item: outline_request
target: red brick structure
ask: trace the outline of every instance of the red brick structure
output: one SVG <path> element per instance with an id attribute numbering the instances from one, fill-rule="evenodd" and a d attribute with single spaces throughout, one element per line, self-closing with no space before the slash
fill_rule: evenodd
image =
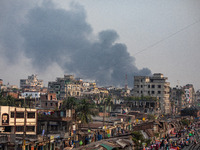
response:
<path id="1" fill-rule="evenodd" d="M 46 109 L 54 109 L 58 107 L 58 99 L 57 101 L 56 93 L 48 93 L 46 94 L 42 94 L 40 95 L 41 103 L 41 108 Z"/>

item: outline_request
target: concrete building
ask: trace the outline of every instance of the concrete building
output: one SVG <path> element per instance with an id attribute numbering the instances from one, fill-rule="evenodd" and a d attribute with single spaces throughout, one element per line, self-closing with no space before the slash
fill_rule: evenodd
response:
<path id="1" fill-rule="evenodd" d="M 76 81 L 73 75 L 64 75 L 64 78 L 57 78 L 56 81 L 50 82 L 48 84 L 48 89 L 50 93 L 56 93 L 57 95 L 57 99 L 60 100 L 64 99 L 71 96 L 75 97 L 79 97 L 81 94 L 81 82 L 80 80 Z"/>
<path id="2" fill-rule="evenodd" d="M 173 114 L 177 113 L 181 113 L 179 112 L 186 107 L 186 104 L 184 91 L 182 87 L 175 87 L 171 89 L 170 92 L 171 109 L 171 110 Z"/>
<path id="3" fill-rule="evenodd" d="M 56 96 L 56 93 L 44 93 L 46 94 L 41 94 L 40 100 L 40 104 L 42 109 L 47 109 L 56 110 L 54 109 L 58 108 L 58 103 L 59 103 Z"/>
<path id="4" fill-rule="evenodd" d="M 31 92 L 23 92 L 21 93 L 21 97 L 19 98 L 29 98 L 27 97 L 39 99 L 40 98 L 40 94 L 42 93 L 38 92 L 33 92 L 29 91 Z"/>
<path id="5" fill-rule="evenodd" d="M 161 113 L 165 114 L 169 114 L 170 112 L 170 99 L 169 101 L 170 94 L 169 96 L 170 88 L 170 83 L 166 81 L 167 79 L 167 77 L 164 77 L 163 74 L 159 73 L 156 73 L 152 75 L 154 76 L 135 76 L 134 79 L 134 88 L 133 90 L 134 96 L 138 97 L 145 96 L 150 96 L 158 98 L 160 102 L 160 105 Z"/>
<path id="6" fill-rule="evenodd" d="M 24 133 L 24 126 L 26 123 L 26 130 L 25 134 L 31 136 L 35 136 L 36 134 L 37 120 L 37 116 L 36 109 L 25 108 L 21 108 L 6 106 L 0 106 L 0 132 L 4 134 L 8 134 L 23 135 Z M 26 118 L 24 117 L 26 116 Z M 25 114 L 26 112 L 26 115 Z M 25 121 L 24 119 L 25 118 Z"/>
<path id="7" fill-rule="evenodd" d="M 192 84 L 188 84 L 183 87 L 185 93 L 186 101 L 188 105 L 191 105 L 195 103 L 195 92 L 194 88 Z"/>
<path id="8" fill-rule="evenodd" d="M 30 91 L 30 89 L 34 90 L 38 90 L 42 88 L 43 86 L 43 80 L 41 80 L 37 79 L 37 75 L 33 74 L 30 76 L 28 76 L 28 79 L 20 79 L 20 88 L 25 89 L 29 89 Z"/>
<path id="9" fill-rule="evenodd" d="M 200 89 L 196 91 L 195 96 L 195 101 L 196 103 L 195 104 L 196 106 L 200 106 Z"/>

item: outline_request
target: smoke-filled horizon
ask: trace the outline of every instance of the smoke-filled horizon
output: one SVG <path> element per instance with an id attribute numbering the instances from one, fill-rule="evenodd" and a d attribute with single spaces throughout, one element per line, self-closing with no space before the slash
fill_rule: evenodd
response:
<path id="1" fill-rule="evenodd" d="M 20 67 L 21 70 L 16 74 L 24 74 L 37 72 L 37 74 L 46 74 L 48 77 L 48 72 L 56 75 L 58 70 L 65 74 L 73 74 L 77 77 L 85 79 L 95 80 L 100 86 L 105 86 L 109 85 L 118 86 L 124 86 L 126 73 L 128 77 L 128 84 L 131 88 L 133 85 L 133 75 L 151 75 L 151 72 L 149 68 L 138 69 L 135 64 L 135 58 L 129 53 L 125 44 L 123 43 L 118 43 L 119 35 L 115 30 L 110 29 L 102 31 L 95 35 L 91 26 L 87 21 L 87 17 L 85 9 L 78 4 L 71 4 L 69 9 L 67 10 L 56 7 L 54 3 L 50 2 L 36 5 L 24 13 L 25 6 L 21 5 L 11 7 L 18 9 L 13 15 L 13 10 L 8 14 L 9 10 L 3 9 L 1 17 L 0 28 L 1 33 L 0 42 L 1 61 L 8 66 L 13 66 L 18 64 L 25 65 L 24 70 Z M 2 7 L 6 6 L 10 9 L 10 7 L 6 1 Z M 43 78 L 47 76 L 43 75 Z"/>

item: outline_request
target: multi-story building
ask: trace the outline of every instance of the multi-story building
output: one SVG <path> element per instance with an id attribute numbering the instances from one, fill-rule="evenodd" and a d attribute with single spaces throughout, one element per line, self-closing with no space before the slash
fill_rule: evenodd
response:
<path id="1" fill-rule="evenodd" d="M 156 73 L 152 75 L 154 76 L 135 76 L 134 79 L 134 88 L 133 90 L 134 96 L 138 97 L 145 96 L 150 96 L 158 98 L 160 102 L 160 105 L 161 113 L 165 114 L 169 114 L 170 112 L 170 102 L 169 97 L 170 87 L 170 83 L 166 81 L 167 79 L 167 77 L 164 77 L 163 74 L 159 73 Z"/>
<path id="2" fill-rule="evenodd" d="M 196 106 L 200 106 L 200 89 L 196 91 L 195 96 Z"/>
<path id="3" fill-rule="evenodd" d="M 21 108 L 6 106 L 0 106 L 0 130 L 1 128 L 0 132 L 6 134 L 12 134 L 19 135 L 19 136 L 24 134 L 24 130 L 27 136 L 35 136 L 36 134 L 37 120 L 37 116 L 36 109 L 25 108 Z M 25 131 L 24 129 L 25 126 Z"/>
<path id="4" fill-rule="evenodd" d="M 39 95 L 41 96 L 40 99 L 40 104 L 42 109 L 54 109 L 58 108 L 58 103 L 59 103 L 56 96 L 56 93 L 47 93 Z"/>
<path id="5" fill-rule="evenodd" d="M 182 109 L 186 107 L 185 96 L 184 91 L 182 87 L 175 87 L 171 89 L 170 92 L 171 109 L 171 110 L 173 114 L 177 113 L 180 113 Z"/>
<path id="6" fill-rule="evenodd" d="M 64 99 L 71 96 L 75 97 L 79 97 L 81 94 L 81 82 L 80 80 L 76 81 L 73 75 L 64 75 L 64 78 L 57 78 L 56 81 L 50 82 L 48 84 L 48 89 L 50 93 L 56 93 L 57 95 L 57 99 L 60 100 Z"/>
<path id="7" fill-rule="evenodd" d="M 191 105 L 195 103 L 194 101 L 195 99 L 195 92 L 194 88 L 192 84 L 188 84 L 183 87 L 185 93 L 186 103 L 189 105 Z"/>
<path id="8" fill-rule="evenodd" d="M 43 86 L 43 80 L 41 80 L 37 79 L 37 75 L 33 74 L 30 76 L 28 76 L 28 79 L 20 79 L 20 88 L 25 89 L 29 89 L 29 90 L 31 89 L 34 90 L 32 89 L 36 90 L 41 89 Z"/>

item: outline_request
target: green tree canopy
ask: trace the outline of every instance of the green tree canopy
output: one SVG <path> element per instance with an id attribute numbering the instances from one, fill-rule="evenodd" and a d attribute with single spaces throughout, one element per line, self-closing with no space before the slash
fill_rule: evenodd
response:
<path id="1" fill-rule="evenodd" d="M 63 101 L 62 108 L 61 107 L 62 110 L 71 109 L 75 109 L 77 105 L 77 101 L 79 101 L 74 97 L 69 97 Z"/>
<path id="2" fill-rule="evenodd" d="M 81 100 L 77 107 L 76 111 L 78 119 L 81 120 L 82 123 L 86 123 L 88 124 L 91 120 L 92 122 L 92 116 L 96 116 L 97 114 L 97 108 L 95 103 L 90 101 L 86 99 L 82 99 L 84 100 Z"/>
<path id="3" fill-rule="evenodd" d="M 0 105 L 3 106 L 16 106 L 15 101 L 16 103 L 15 98 L 13 98 L 13 97 L 9 95 L 4 97 L 1 91 L 0 96 Z"/>

